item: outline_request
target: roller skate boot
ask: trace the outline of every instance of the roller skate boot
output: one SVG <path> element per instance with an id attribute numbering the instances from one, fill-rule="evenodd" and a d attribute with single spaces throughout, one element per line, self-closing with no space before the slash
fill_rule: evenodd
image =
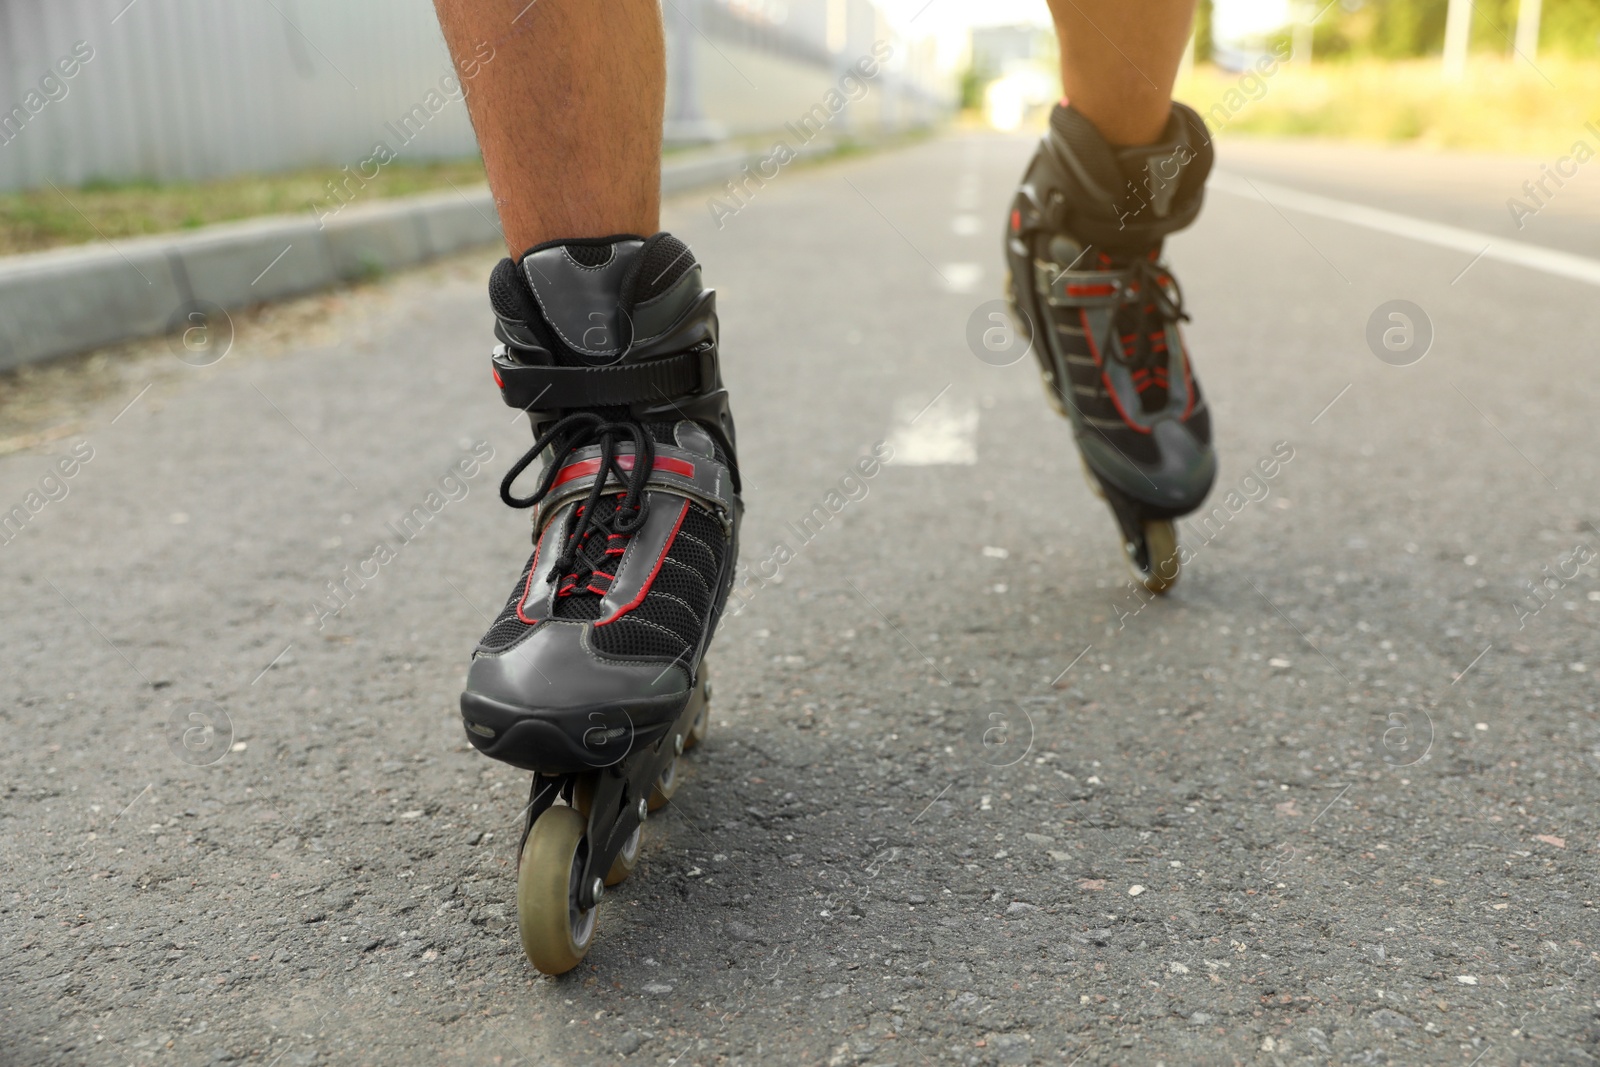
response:
<path id="1" fill-rule="evenodd" d="M 1177 580 L 1182 559 L 1173 521 L 1199 507 L 1217 476 L 1209 414 L 1178 323 L 1187 319 L 1180 288 L 1161 256 L 1163 238 L 1194 221 L 1214 154 L 1202 119 L 1188 107 L 1175 103 L 1161 141 L 1148 146 L 1112 147 L 1083 115 L 1064 102 L 1053 109 L 1050 124 L 1014 198 L 1006 229 L 1007 295 L 1020 328 L 1030 337 L 1049 399 L 1071 423 L 1090 486 L 1107 501 L 1121 531 L 1125 554 L 1136 579 L 1153 593 L 1164 593 Z"/>
<path id="2" fill-rule="evenodd" d="M 517 901 L 522 944 L 533 965 L 553 975 L 576 967 L 592 944 L 599 901 L 637 864 L 642 822 L 671 797 L 678 783 L 677 757 L 706 734 L 710 688 L 704 658 L 731 586 L 742 510 L 732 421 L 719 373 L 715 301 L 688 246 L 667 234 L 549 242 L 496 266 L 489 290 L 497 321 L 493 373 L 506 404 L 529 412 L 536 441 L 507 473 L 500 489 L 505 504 L 533 512 L 533 552 L 502 612 L 476 648 L 459 704 L 470 743 L 487 755 L 534 773 L 520 847 Z M 515 484 L 536 461 L 543 464 L 530 492 L 520 496 Z"/>

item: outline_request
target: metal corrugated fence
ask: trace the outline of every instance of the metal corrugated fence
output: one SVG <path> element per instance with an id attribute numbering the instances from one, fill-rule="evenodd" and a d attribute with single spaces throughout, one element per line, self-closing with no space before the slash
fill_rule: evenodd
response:
<path id="1" fill-rule="evenodd" d="M 358 163 L 381 141 L 402 158 L 469 156 L 477 148 L 429 0 L 0 0 L 0 189 L 138 178 L 177 180 L 323 164 Z M 749 31 L 730 10 L 702 0 L 672 0 L 717 46 L 702 38 L 691 51 L 710 77 L 698 79 L 703 113 L 718 121 L 724 62 L 763 67 L 774 90 L 752 100 L 743 81 L 728 91 L 729 131 L 779 127 L 801 99 L 814 99 L 833 79 L 824 44 L 792 31 Z M 866 0 L 851 0 L 851 26 L 874 27 L 877 15 Z M 853 31 L 841 59 L 867 52 L 872 40 Z M 905 97 L 912 89 L 903 83 L 893 91 Z"/>
<path id="2" fill-rule="evenodd" d="M 428 0 L 369 0 L 330 2 L 299 0 L 0 0 L 0 187 L 75 184 L 97 178 L 196 178 L 359 158 L 385 128 L 452 73 Z M 419 155 L 466 155 L 476 150 L 464 106 L 455 98 L 433 115 L 412 146 Z M 74 48 L 90 57 L 68 78 Z"/>

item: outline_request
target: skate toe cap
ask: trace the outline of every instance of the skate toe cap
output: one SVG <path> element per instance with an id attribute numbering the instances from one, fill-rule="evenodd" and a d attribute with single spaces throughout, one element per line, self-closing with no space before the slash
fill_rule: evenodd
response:
<path id="1" fill-rule="evenodd" d="M 1199 505 L 1214 482 L 1217 467 L 1215 452 L 1211 445 L 1200 441 L 1183 422 L 1173 418 L 1157 421 L 1151 430 L 1161 458 L 1156 468 L 1149 473 L 1161 502 L 1169 507 L 1188 509 Z"/>
<path id="2" fill-rule="evenodd" d="M 541 624 L 535 632 L 506 651 L 477 655 L 468 672 L 466 691 L 501 705 L 526 708 L 530 713 L 576 711 L 681 696 L 690 689 L 689 671 L 681 663 L 611 659 L 596 652 L 588 640 L 589 624 L 551 620 Z"/>
<path id="3" fill-rule="evenodd" d="M 1199 506 L 1212 486 L 1217 472 L 1216 456 L 1211 444 L 1200 441 L 1184 423 L 1175 418 L 1162 418 L 1153 423 L 1150 431 L 1157 455 L 1156 463 L 1137 462 L 1102 437 L 1081 437 L 1080 442 L 1085 458 L 1099 476 L 1127 496 L 1160 512 L 1176 515 L 1184 514 Z"/>

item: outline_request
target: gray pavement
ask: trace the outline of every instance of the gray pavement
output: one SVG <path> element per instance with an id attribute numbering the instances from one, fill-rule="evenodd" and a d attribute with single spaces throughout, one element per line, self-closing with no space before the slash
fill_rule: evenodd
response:
<path id="1" fill-rule="evenodd" d="M 1588 173 L 1569 156 L 1538 158 L 1427 150 L 1404 146 L 1224 137 L 1220 142 L 1220 165 L 1226 169 L 1321 194 L 1481 232 L 1490 237 L 1528 242 L 1591 257 L 1600 256 L 1600 178 Z M 1600 134 L 1585 129 L 1572 132 L 1592 153 L 1600 146 Z"/>
<path id="2" fill-rule="evenodd" d="M 484 254 L 237 319 L 226 358 L 185 367 L 162 342 L 6 380 L 0 507 L 43 501 L 0 556 L 7 577 L 0 710 L 0 1064 L 829 1064 L 1592 1063 L 1600 1058 L 1595 933 L 1600 559 L 1593 287 L 1224 194 L 1171 249 L 1194 319 L 1189 334 L 1216 415 L 1223 469 L 1206 524 L 1184 527 L 1194 557 L 1171 596 L 1148 605 L 1128 587 L 1109 516 L 1083 485 L 1066 424 L 1046 408 L 1031 361 L 992 367 L 968 347 L 999 294 L 998 228 L 1028 139 L 967 134 L 847 162 L 787 170 L 718 230 L 701 195 L 673 200 L 664 222 L 692 243 L 719 292 L 748 483 L 745 565 L 792 554 L 773 582 L 750 581 L 714 648 L 714 724 L 671 808 L 649 824 L 641 867 L 602 907 L 599 942 L 579 971 L 556 981 L 532 973 L 515 939 L 514 849 L 526 778 L 469 750 L 454 707 L 468 652 L 526 559 L 526 518 L 498 504 L 496 481 L 528 440 L 488 380 Z M 1403 368 L 1376 359 L 1364 338 L 1374 309 L 1395 298 L 1420 305 L 1434 333 L 1426 358 Z M 811 538 L 793 529 L 879 441 L 895 458 Z M 365 564 L 417 506 L 427 520 L 381 567 Z M 1486 211 L 1508 195 L 1490 175 L 1461 195 Z M 327 586 L 367 568 L 334 616 Z"/>

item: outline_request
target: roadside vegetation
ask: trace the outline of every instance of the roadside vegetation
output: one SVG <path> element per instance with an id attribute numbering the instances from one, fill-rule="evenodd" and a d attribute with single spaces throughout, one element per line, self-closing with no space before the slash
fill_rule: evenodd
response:
<path id="1" fill-rule="evenodd" d="M 311 203 L 328 199 L 328 183 L 343 178 L 340 168 L 326 167 L 274 174 L 256 174 L 196 183 L 92 182 L 76 188 L 51 188 L 0 193 L 0 254 L 13 254 L 104 239 L 115 239 L 194 228 L 209 224 L 273 214 L 311 214 Z M 464 160 L 390 164 L 362 190 L 361 200 L 402 196 L 414 193 L 477 185 L 485 180 L 480 160 Z"/>
<path id="2" fill-rule="evenodd" d="M 1197 65 L 1177 86 L 1174 94 L 1199 111 L 1218 132 L 1385 142 L 1409 142 L 1432 148 L 1526 155 L 1542 158 L 1568 153 L 1579 140 L 1600 150 L 1600 59 L 1583 60 L 1555 55 L 1539 57 L 1536 67 L 1520 58 L 1473 56 L 1461 81 L 1445 81 L 1437 57 L 1400 60 L 1365 58 L 1334 59 L 1309 65 L 1281 64 L 1269 75 L 1230 72 L 1208 64 Z"/>

